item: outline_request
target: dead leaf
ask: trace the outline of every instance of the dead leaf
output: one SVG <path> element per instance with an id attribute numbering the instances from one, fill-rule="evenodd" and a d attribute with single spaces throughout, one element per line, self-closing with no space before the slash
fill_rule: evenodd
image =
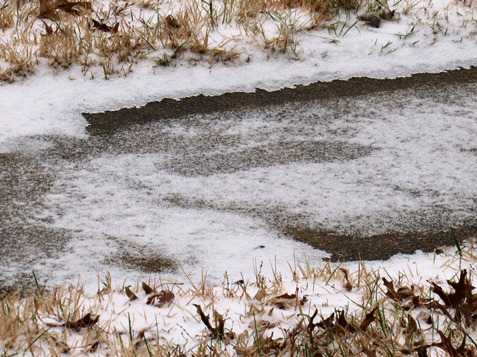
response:
<path id="1" fill-rule="evenodd" d="M 109 26 L 104 23 L 99 22 L 94 19 L 91 19 L 93 24 L 92 23 L 92 27 L 104 32 L 106 32 L 117 33 L 118 31 L 119 26 L 119 22 L 112 26 Z"/>
<path id="2" fill-rule="evenodd" d="M 412 299 L 411 304 L 412 304 L 411 308 L 414 307 L 414 308 L 418 308 L 423 306 L 423 302 L 420 297 L 421 296 L 413 296 Z"/>
<path id="3" fill-rule="evenodd" d="M 48 25 L 44 20 L 41 20 L 43 23 L 45 27 L 46 35 L 50 36 L 51 35 L 54 33 L 52 26 Z"/>
<path id="4" fill-rule="evenodd" d="M 88 352 L 88 353 L 92 353 L 96 352 L 96 351 L 99 346 L 99 342 L 97 341 L 95 342 L 89 347 Z"/>
<path id="5" fill-rule="evenodd" d="M 176 29 L 180 28 L 181 26 L 177 19 L 172 15 L 167 15 L 165 19 L 168 26 L 173 28 Z"/>
<path id="6" fill-rule="evenodd" d="M 134 300 L 138 299 L 137 295 L 133 292 L 132 291 L 128 285 L 126 288 L 125 286 L 125 292 L 130 301 L 134 301 Z"/>
<path id="7" fill-rule="evenodd" d="M 344 274 L 345 282 L 344 287 L 347 291 L 351 291 L 352 289 L 352 285 L 349 280 L 349 274 L 348 270 L 344 268 L 340 268 L 340 271 Z"/>
<path id="8" fill-rule="evenodd" d="M 290 308 L 294 305 L 296 304 L 296 296 L 293 296 L 291 299 L 288 294 L 283 294 L 286 295 L 285 297 L 281 296 L 279 296 L 271 298 L 269 302 L 274 305 L 280 309 L 285 309 Z"/>
<path id="9" fill-rule="evenodd" d="M 413 351 L 417 352 L 418 357 L 428 357 L 428 354 L 427 349 L 430 347 L 428 346 L 421 346 L 417 348 Z"/>
<path id="10" fill-rule="evenodd" d="M 420 346 L 414 350 L 418 352 L 419 356 L 427 356 L 427 349 L 431 347 L 437 347 L 441 349 L 445 352 L 447 356 L 452 357 L 470 357 L 474 356 L 474 352 L 466 348 L 466 337 L 465 335 L 461 344 L 457 349 L 453 346 L 450 335 L 447 338 L 442 331 L 438 330 L 437 331 L 441 339 L 441 342 L 428 345 Z"/>
<path id="11" fill-rule="evenodd" d="M 449 354 L 450 357 L 460 357 L 462 356 L 460 352 L 456 350 L 452 344 L 452 342 L 450 336 L 450 334 L 447 338 L 442 331 L 438 330 L 437 331 L 441 339 L 440 343 L 436 344 L 436 347 L 438 347 L 442 349 Z"/>
<path id="12" fill-rule="evenodd" d="M 446 293 L 437 283 L 431 282 L 433 288 L 433 292 L 439 296 L 447 307 L 452 307 L 456 308 L 460 306 L 468 296 L 472 296 L 471 292 L 474 288 L 470 283 L 467 277 L 467 270 L 461 270 L 459 281 L 457 282 L 447 281 L 450 286 L 454 289 L 454 293 Z"/>
<path id="13" fill-rule="evenodd" d="M 144 291 L 147 295 L 154 293 L 154 289 L 151 288 L 147 283 L 143 282 L 142 283 L 142 287 Z"/>
<path id="14" fill-rule="evenodd" d="M 168 290 L 163 290 L 158 293 L 150 296 L 147 300 L 147 304 L 149 305 L 153 304 L 156 306 L 161 307 L 168 303 L 170 303 L 174 300 L 175 296 L 173 292 Z M 157 304 L 156 302 L 157 299 Z"/>
<path id="15" fill-rule="evenodd" d="M 318 312 L 318 311 L 315 306 L 315 310 L 312 316 L 305 316 L 309 318 L 309 322 L 307 327 L 307 331 L 310 336 L 313 334 L 313 330 L 319 325 L 313 323 L 314 318 L 317 316 Z"/>
<path id="16" fill-rule="evenodd" d="M 362 352 L 368 357 L 376 357 L 377 355 L 376 348 L 372 350 L 365 347 L 364 346 Z"/>
<path id="17" fill-rule="evenodd" d="M 439 247 L 434 250 L 434 252 L 436 255 L 440 255 L 446 252 L 447 249 L 448 251 L 448 247 L 446 246 L 442 246 L 444 247 Z"/>
<path id="18" fill-rule="evenodd" d="M 92 326 L 98 322 L 100 315 L 98 315 L 92 319 L 91 314 L 92 313 L 88 313 L 82 318 L 76 321 L 72 322 L 68 322 L 63 325 L 61 325 L 75 330 L 78 332 L 83 328 L 91 327 Z"/>
<path id="19" fill-rule="evenodd" d="M 460 356 L 466 356 L 470 357 L 475 356 L 475 355 L 472 350 L 467 349 L 466 346 L 466 341 L 467 335 L 464 335 L 464 337 L 461 344 L 457 349 L 456 351 L 458 352 Z"/>
<path id="20" fill-rule="evenodd" d="M 392 281 L 388 281 L 384 276 L 382 279 L 384 284 L 388 291 L 385 294 L 385 295 L 394 300 L 399 301 L 399 296 L 396 291 L 395 292 L 394 286 Z"/>
<path id="21" fill-rule="evenodd" d="M 404 331 L 404 333 L 410 335 L 414 335 L 417 330 L 418 332 L 418 326 L 415 320 L 410 313 L 408 316 L 408 323 L 406 328 Z"/>
<path id="22" fill-rule="evenodd" d="M 365 22 L 368 26 L 375 28 L 379 28 L 381 24 L 381 19 L 377 16 L 373 14 L 368 14 L 370 13 L 366 14 L 365 14 L 358 16 L 358 19 Z"/>
<path id="23" fill-rule="evenodd" d="M 325 329 L 329 329 L 333 327 L 334 325 L 333 321 L 334 319 L 334 311 L 329 317 L 323 320 L 317 324 L 315 325 L 318 327 Z"/>
<path id="24" fill-rule="evenodd" d="M 388 10 L 384 9 L 379 13 L 379 17 L 384 20 L 388 20 L 386 21 L 392 20 L 396 13 L 396 11 L 394 10 Z"/>
<path id="25" fill-rule="evenodd" d="M 458 306 L 464 299 L 469 298 L 468 300 L 472 300 L 472 290 L 476 288 L 471 285 L 469 280 L 467 277 L 467 270 L 465 269 L 461 271 L 459 280 L 458 282 L 454 282 L 447 280 L 448 284 L 455 290 L 455 293 L 450 296 L 451 300 L 455 305 L 453 306 Z"/>
<path id="26" fill-rule="evenodd" d="M 398 288 L 397 293 L 401 300 L 414 297 L 414 291 L 410 288 L 406 286 Z"/>
<path id="27" fill-rule="evenodd" d="M 283 294 L 275 297 L 278 299 L 296 299 L 296 295 L 295 294 L 291 294 L 285 293 Z"/>
<path id="28" fill-rule="evenodd" d="M 219 339 L 223 339 L 224 335 L 224 320 L 223 316 L 216 311 L 214 309 L 214 317 L 216 325 L 216 327 L 212 327 L 209 316 L 204 314 L 200 306 L 201 305 L 193 304 L 196 307 L 197 311 L 201 318 L 201 320 L 210 332 L 213 338 Z"/>
<path id="29" fill-rule="evenodd" d="M 345 317 L 344 311 L 339 311 L 339 313 L 336 323 L 337 321 L 337 326 L 340 326 L 343 330 L 348 331 L 351 333 L 353 333 L 357 330 L 352 325 L 348 323 Z"/>
<path id="30" fill-rule="evenodd" d="M 393 300 L 402 302 L 403 300 L 414 297 L 414 293 L 412 289 L 408 287 L 401 287 L 396 291 L 395 289 L 392 281 L 388 281 L 384 276 L 382 279 L 384 284 L 388 291 L 384 294 Z"/>
<path id="31" fill-rule="evenodd" d="M 359 328 L 363 331 L 366 331 L 367 327 L 375 320 L 375 313 L 378 307 L 375 307 L 372 311 L 367 314 L 361 323 Z"/>
<path id="32" fill-rule="evenodd" d="M 307 296 L 303 296 L 303 298 L 299 300 L 298 297 L 298 290 L 297 288 L 297 293 L 293 294 L 284 293 L 284 294 L 277 296 L 276 296 L 271 299 L 270 298 L 270 303 L 275 305 L 276 306 L 281 309 L 285 309 L 290 307 L 294 305 L 296 306 L 300 305 L 303 306 L 308 300 Z"/>

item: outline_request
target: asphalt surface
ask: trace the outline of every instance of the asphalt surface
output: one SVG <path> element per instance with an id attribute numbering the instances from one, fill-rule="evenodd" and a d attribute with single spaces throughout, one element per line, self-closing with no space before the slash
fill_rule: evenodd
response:
<path id="1" fill-rule="evenodd" d="M 198 177 L 240 172 L 248 170 L 298 162 L 315 163 L 352 160 L 369 155 L 375 147 L 334 140 L 316 140 L 302 141 L 293 139 L 244 147 L 244 138 L 239 135 L 223 135 L 213 131 L 208 135 L 178 137 L 164 134 L 159 141 L 150 126 L 156 123 L 173 126 L 187 116 L 223 113 L 236 109 L 253 110 L 289 103 L 320 103 L 331 108 L 335 100 L 344 100 L 350 105 L 337 109 L 337 115 L 353 113 L 353 98 L 377 95 L 381 97 L 402 91 L 412 92 L 414 96 L 428 97 L 445 103 L 449 98 L 449 92 L 466 85 L 466 95 L 471 98 L 477 96 L 477 68 L 436 74 L 420 74 L 407 78 L 384 80 L 363 78 L 314 84 L 272 92 L 259 90 L 255 93 L 230 93 L 215 97 L 198 96 L 177 101 L 168 99 L 139 108 L 92 114 L 85 113 L 86 129 L 90 135 L 87 139 L 81 139 L 47 136 L 21 139 L 16 152 L 0 154 L 0 221 L 0 234 L 2 241 L 0 248 L 0 286 L 13 285 L 22 279 L 26 282 L 32 280 L 29 265 L 62 255 L 75 233 L 74 229 L 60 228 L 51 224 L 53 219 L 44 213 L 52 207 L 44 202 L 44 197 L 61 186 L 60 172 L 66 168 L 71 171 L 84 169 L 84 164 L 104 155 L 159 153 L 174 154 L 174 158 L 163 162 L 163 169 L 185 177 Z M 477 217 L 462 220 L 457 224 L 445 220 L 453 214 L 435 215 L 431 224 L 422 217 L 416 217 L 416 223 L 411 227 L 423 227 L 400 232 L 391 232 L 364 237 L 360 234 L 343 234 L 321 228 L 300 215 L 285 209 L 230 204 L 220 205 L 211 201 L 169 195 L 163 200 L 171 206 L 234 212 L 259 218 L 273 230 L 331 254 L 331 259 L 337 261 L 386 259 L 398 253 L 411 253 L 417 250 L 430 251 L 444 245 L 453 245 L 458 240 L 475 237 L 477 233 Z M 130 241 L 108 257 L 106 263 L 149 272 L 158 272 L 178 268 L 174 257 L 156 252 L 152 255 L 147 245 L 136 244 Z M 48 144 L 36 150 L 25 149 L 32 140 Z M 228 151 L 209 154 L 214 147 L 226 147 Z M 475 147 L 471 149 L 477 159 L 477 137 Z M 435 225 L 436 217 L 443 221 Z M 65 184 L 64 191 L 70 190 Z"/>

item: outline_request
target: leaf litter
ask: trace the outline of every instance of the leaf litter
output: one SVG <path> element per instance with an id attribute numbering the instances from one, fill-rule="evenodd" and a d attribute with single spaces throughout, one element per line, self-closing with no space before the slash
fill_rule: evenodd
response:
<path id="1" fill-rule="evenodd" d="M 468 242 L 459 250 L 451 249 L 428 255 L 427 261 L 421 260 L 427 271 L 422 274 L 408 270 L 391 271 L 392 262 L 385 267 L 373 266 L 373 262 L 342 266 L 329 262 L 313 268 L 310 264 L 290 266 L 293 271 L 289 278 L 269 278 L 257 273 L 256 278 L 229 284 L 226 278 L 222 286 L 212 286 L 204 279 L 200 285 L 191 284 L 189 288 L 176 281 L 164 281 L 160 277 L 141 284 L 113 287 L 110 278 L 103 279 L 96 293 L 88 293 L 80 286 L 60 286 L 51 291 L 11 292 L 2 297 L 0 313 L 0 345 L 4 346 L 6 352 L 27 355 L 63 353 L 69 355 L 87 353 L 132 355 L 189 355 L 204 356 L 210 353 L 228 356 L 276 355 L 280 354 L 326 356 L 342 353 L 346 355 L 381 356 L 390 354 L 428 356 L 433 355 L 472 356 L 477 353 L 476 335 L 477 321 L 477 294 L 473 294 L 477 256 L 474 252 L 474 242 Z M 80 310 L 84 312 L 81 318 L 71 321 L 67 316 L 77 316 Z"/>

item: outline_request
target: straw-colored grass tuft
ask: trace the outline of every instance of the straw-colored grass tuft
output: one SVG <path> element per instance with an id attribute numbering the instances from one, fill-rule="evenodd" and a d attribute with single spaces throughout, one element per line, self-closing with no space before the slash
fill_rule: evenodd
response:
<path id="1" fill-rule="evenodd" d="M 55 70 L 67 69 L 91 78 L 100 77 L 107 79 L 114 75 L 128 75 L 142 62 L 152 67 L 174 66 L 180 63 L 198 64 L 233 63 L 247 62 L 260 55 L 260 50 L 267 57 L 285 56 L 294 59 L 301 59 L 302 53 L 299 38 L 304 31 L 328 29 L 334 43 L 354 29 L 380 27 L 384 22 L 399 21 L 401 13 L 408 16 L 412 22 L 408 34 L 397 35 L 406 38 L 413 34 L 415 26 L 421 24 L 435 34 L 447 35 L 451 31 L 460 31 L 454 24 L 450 24 L 447 15 L 429 11 L 411 1 L 391 3 L 386 1 L 372 0 L 186 0 L 179 2 L 168 0 L 52 0 L 14 1 L 4 0 L 0 5 L 0 80 L 12 82 L 34 73 L 38 65 L 47 64 Z M 472 19 L 473 3 L 456 4 L 455 13 L 462 18 L 462 28 L 466 28 Z M 391 53 L 398 48 L 390 44 L 381 50 L 386 54 Z"/>
<path id="2" fill-rule="evenodd" d="M 41 285 L 28 292 L 19 290 L 7 293 L 0 300 L 0 347 L 5 355 L 82 355 L 87 354 L 125 356 L 207 356 L 211 355 L 232 356 L 284 355 L 305 356 L 428 356 L 474 356 L 477 352 L 477 294 L 473 294 L 476 256 L 473 242 L 453 250 L 439 251 L 440 272 L 449 271 L 452 278 L 445 281 L 436 276 L 432 280 L 422 281 L 417 270 L 407 269 L 392 276 L 382 269 L 374 269 L 362 262 L 352 269 L 341 264 L 327 263 L 314 267 L 308 262 L 290 264 L 291 274 L 289 280 L 273 268 L 273 276 L 265 277 L 257 265 L 254 279 L 231 282 L 226 274 L 221 287 L 210 287 L 205 276 L 198 284 L 185 276 L 186 283 L 176 281 L 150 280 L 141 284 L 114 287 L 109 275 L 99 279 L 96 293 L 86 293 L 81 284 L 59 286 L 47 291 Z"/>

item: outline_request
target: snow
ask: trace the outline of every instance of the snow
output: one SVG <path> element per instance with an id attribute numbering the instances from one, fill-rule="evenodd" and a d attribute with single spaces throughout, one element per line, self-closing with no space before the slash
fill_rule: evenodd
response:
<path id="1" fill-rule="evenodd" d="M 8 142 L 21 136 L 52 133 L 79 136 L 84 135 L 84 120 L 80 114 L 84 112 L 91 112 L 138 106 L 165 98 L 180 98 L 198 94 L 213 95 L 234 91 L 253 91 L 257 88 L 270 90 L 315 82 L 364 76 L 378 78 L 406 76 L 418 72 L 435 72 L 474 65 L 477 54 L 472 16 L 473 9 L 462 4 L 430 2 L 424 6 L 422 2 L 406 15 L 406 4 L 397 4 L 398 20 L 384 23 L 379 29 L 368 28 L 362 21 L 351 27 L 356 20 L 343 14 L 336 21 L 338 29 L 334 32 L 325 29 L 309 31 L 297 34 L 298 57 L 295 61 L 284 55 L 273 55 L 269 60 L 259 46 L 248 43 L 246 39 L 236 44 L 243 57 L 251 57 L 250 62 L 228 65 L 200 63 L 194 66 L 179 62 L 176 67 L 158 67 L 153 60 L 154 53 L 150 59 L 139 63 L 127 78 L 117 76 L 103 81 L 101 68 L 92 69 L 95 75 L 94 81 L 89 75 L 84 76 L 79 67 L 72 67 L 66 71 L 59 71 L 41 67 L 33 77 L 17 83 L 0 85 L 0 111 L 2 115 L 2 129 L 0 133 L 0 149 L 8 150 Z M 218 29 L 216 35 L 231 36 L 231 27 Z"/>
<path id="2" fill-rule="evenodd" d="M 394 232 L 433 232 L 472 222 L 475 218 L 477 190 L 474 179 L 477 173 L 476 156 L 469 151 L 475 146 L 477 123 L 473 116 L 477 108 L 471 99 L 474 85 L 438 89 L 430 97 L 421 93 L 400 91 L 374 96 L 370 107 L 370 97 L 346 98 L 324 103 L 289 104 L 258 110 L 239 110 L 223 113 L 188 117 L 136 127 L 115 135 L 114 140 L 122 145 L 119 153 L 113 149 L 83 148 L 92 158 L 58 166 L 58 181 L 45 199 L 45 209 L 41 217 L 53 222 L 50 227 L 70 230 L 74 237 L 59 258 L 41 261 L 36 268 L 56 280 L 70 279 L 78 272 L 93 277 L 98 272 L 112 271 L 118 277 L 138 275 L 108 264 L 107 257 L 122 249 L 150 259 L 155 256 L 173 259 L 196 281 L 206 271 L 212 282 L 220 282 L 225 271 L 234 279 L 253 274 L 253 265 L 264 261 L 264 272 L 271 273 L 269 261 L 274 261 L 281 270 L 296 258 L 318 262 L 326 255 L 284 235 L 281 224 L 294 223 L 302 226 L 345 234 L 364 236 Z M 335 107 L 354 108 L 348 113 L 335 113 Z M 306 158 L 310 149 L 309 161 L 298 161 L 293 155 Z M 448 103 L 438 102 L 445 95 Z"/>
<path id="3" fill-rule="evenodd" d="M 181 346 L 187 350 L 193 350 L 208 332 L 200 320 L 196 308 L 198 304 L 206 315 L 213 316 L 213 310 L 224 316 L 225 332 L 236 334 L 232 344 L 225 341 L 222 348 L 232 355 L 237 355 L 232 346 L 239 346 L 237 339 L 246 337 L 246 345 L 253 346 L 252 336 L 242 335 L 245 331 L 263 331 L 264 336 L 272 336 L 276 339 L 286 339 L 286 333 L 298 325 L 301 319 L 312 316 L 315 310 L 318 314 L 315 322 L 326 319 L 333 313 L 344 311 L 351 315 L 364 309 L 370 310 L 375 305 L 380 306 L 388 321 L 398 321 L 392 308 L 385 310 L 383 299 L 385 287 L 380 284 L 381 277 L 393 281 L 395 288 L 409 286 L 417 297 L 433 295 L 425 288 L 433 282 L 446 287 L 446 280 L 456 281 L 458 277 L 458 268 L 472 270 L 473 259 L 468 260 L 471 247 L 461 258 L 457 257 L 455 248 L 440 255 L 418 253 L 412 256 L 398 256 L 386 262 L 367 262 L 366 271 L 377 275 L 365 282 L 357 278 L 358 262 L 340 266 L 349 270 L 353 289 L 347 289 L 337 267 L 331 267 L 332 273 L 305 277 L 298 272 L 292 279 L 291 269 L 277 276 L 264 278 L 260 284 L 252 279 L 239 283 L 224 279 L 222 285 L 213 287 L 206 283 L 201 287 L 175 282 L 164 280 L 148 282 L 148 284 L 174 293 L 174 298 L 159 306 L 146 304 L 148 297 L 138 285 L 129 287 L 138 297 L 131 301 L 126 295 L 122 286 L 86 297 L 80 304 L 84 312 L 89 311 L 95 315 L 100 315 L 98 324 L 102 332 L 115 335 L 122 334 L 131 337 L 130 344 L 141 332 L 152 341 L 159 340 L 166 345 Z M 39 319 L 50 328 L 52 334 L 61 334 L 69 346 L 80 353 L 92 343 L 84 335 L 55 327 L 62 323 L 51 312 Z M 419 314 L 423 309 L 414 308 L 407 312 L 419 321 L 423 336 L 428 343 L 437 339 L 435 332 Z M 434 314 L 432 318 L 434 328 L 443 330 L 443 326 L 448 326 L 449 321 L 444 324 L 445 317 Z M 296 294 L 299 300 L 306 298 L 302 305 L 297 304 L 295 298 L 284 301 L 280 308 L 279 297 L 283 294 Z M 297 265 L 292 264 L 290 268 L 299 272 Z M 99 349 L 97 355 L 103 355 L 106 351 Z M 77 289 L 71 287 L 69 293 L 74 294 Z M 439 355 L 438 351 L 428 350 L 434 355 Z M 369 293 L 376 288 L 375 297 Z M 375 283 L 376 287 L 368 286 Z"/>
<path id="4" fill-rule="evenodd" d="M 225 271 L 235 277 L 252 275 L 254 262 L 270 272 L 270 260 L 283 270 L 296 257 L 318 263 L 327 254 L 290 239 L 269 224 L 275 214 L 283 221 L 299 219 L 315 228 L 360 235 L 408 231 L 436 224 L 462 224 L 475 218 L 477 190 L 475 144 L 477 126 L 473 84 L 443 88 L 437 98 L 421 93 L 407 92 L 331 100 L 327 103 L 287 104 L 256 111 L 238 110 L 222 114 L 183 118 L 169 125 L 149 124 L 149 135 L 193 142 L 210 131 L 224 138 L 236 138 L 238 143 L 190 153 L 164 148 L 151 153 L 126 152 L 122 153 L 94 152 L 88 160 L 62 164 L 56 167 L 57 181 L 45 200 L 45 209 L 35 215 L 51 220 L 50 227 L 70 230 L 73 236 L 59 257 L 39 259 L 37 265 L 26 269 L 38 271 L 52 282 L 70 280 L 79 274 L 88 279 L 110 270 L 114 277 L 134 279 L 145 273 L 109 264 L 105 257 L 114 256 L 123 246 L 140 255 L 165 257 L 174 260 L 196 281 L 206 271 L 216 283 Z M 62 136 L 74 143 L 87 137 L 83 113 L 138 106 L 165 98 L 182 98 L 198 94 L 213 95 L 235 91 L 253 92 L 257 88 L 271 90 L 302 84 L 355 77 L 394 78 L 420 72 L 434 72 L 477 65 L 477 50 L 471 8 L 448 2 L 420 3 L 410 14 L 401 13 L 399 21 L 385 22 L 379 30 L 369 28 L 343 15 L 338 19 L 335 33 L 320 29 L 298 34 L 298 58 L 291 59 L 284 55 L 267 56 L 253 45 L 244 45 L 243 51 L 251 56 L 250 62 L 224 65 L 199 63 L 193 66 L 181 61 L 174 67 L 157 67 L 150 59 L 139 63 L 128 77 L 113 76 L 108 80 L 102 79 L 98 68 L 94 80 L 82 75 L 79 67 L 57 72 L 42 66 L 31 78 L 16 83 L 0 85 L 0 151 L 35 154 L 53 146 L 48 137 Z M 284 141 L 320 146 L 331 142 L 365 151 L 356 157 L 295 163 L 294 158 L 269 166 L 244 162 L 241 170 L 234 170 L 241 158 L 239 154 L 228 172 L 217 170 L 212 161 L 258 147 L 275 148 Z M 426 260 L 420 254 L 410 257 L 396 257 L 392 264 L 400 267 L 411 259 L 421 265 Z M 124 133 L 137 143 L 141 141 L 141 128 L 134 128 Z M 427 25 L 429 21 L 443 23 L 437 30 Z M 165 277 L 177 277 L 178 271 L 166 272 Z M 256 208 L 257 214 L 250 214 L 250 208 Z M 447 103 L 439 102 L 445 94 Z"/>

